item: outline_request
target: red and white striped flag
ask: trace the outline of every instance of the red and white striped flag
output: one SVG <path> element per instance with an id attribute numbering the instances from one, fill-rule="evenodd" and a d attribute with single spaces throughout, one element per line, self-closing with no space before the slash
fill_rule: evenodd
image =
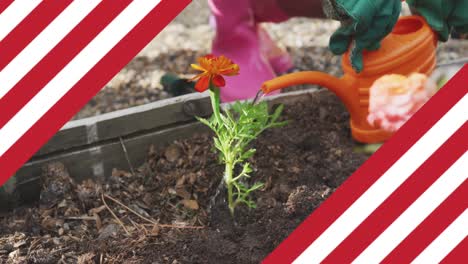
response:
<path id="1" fill-rule="evenodd" d="M 0 5 L 0 167 L 0 186 L 68 121 L 116 74 L 168 24 L 178 14 L 189 4 L 191 0 L 58 0 L 52 1 L 30 0 L 1 0 Z"/>
<path id="2" fill-rule="evenodd" d="M 411 263 L 468 263 L 468 257 L 468 66 L 466 66 L 443 88 L 404 126 L 385 144 L 271 254 L 263 263 Z"/>

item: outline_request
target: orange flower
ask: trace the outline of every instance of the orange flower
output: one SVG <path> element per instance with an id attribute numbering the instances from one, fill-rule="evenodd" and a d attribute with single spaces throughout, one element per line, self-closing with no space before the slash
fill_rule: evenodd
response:
<path id="1" fill-rule="evenodd" d="M 210 83 L 217 87 L 225 87 L 225 80 L 223 76 L 231 76 L 238 75 L 239 71 L 239 66 L 235 64 L 229 59 L 224 56 L 217 57 L 213 55 L 206 55 L 206 56 L 198 58 L 198 64 L 192 64 L 191 67 L 197 70 L 202 72 L 190 80 L 198 80 L 194 88 L 199 92 L 205 92 L 209 87 Z"/>

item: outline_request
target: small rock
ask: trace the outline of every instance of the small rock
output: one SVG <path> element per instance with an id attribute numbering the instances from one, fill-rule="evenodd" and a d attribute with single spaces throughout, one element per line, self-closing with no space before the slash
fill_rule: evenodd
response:
<path id="1" fill-rule="evenodd" d="M 148 193 L 146 193 L 143 198 L 143 201 L 147 207 L 151 206 L 154 202 L 154 199 L 152 194 Z"/>
<path id="2" fill-rule="evenodd" d="M 81 264 L 96 263 L 93 260 L 93 259 L 95 256 L 95 254 L 91 253 L 86 253 L 77 257 L 77 263 Z"/>
<path id="3" fill-rule="evenodd" d="M 181 155 L 181 151 L 179 147 L 176 145 L 170 145 L 165 151 L 164 155 L 166 159 L 170 162 L 174 162 L 178 160 L 179 159 Z"/>
<path id="4" fill-rule="evenodd" d="M 56 237 L 55 236 L 52 240 L 55 245 L 60 245 L 61 243 L 61 242 L 60 238 Z"/>
<path id="5" fill-rule="evenodd" d="M 26 241 L 22 240 L 23 241 L 16 242 L 13 246 L 14 248 L 18 248 L 26 244 Z"/>
<path id="6" fill-rule="evenodd" d="M 160 227 L 158 225 L 154 225 L 152 229 L 150 234 L 152 235 L 150 236 L 158 236 L 160 231 Z"/>
<path id="7" fill-rule="evenodd" d="M 193 210 L 197 210 L 199 209 L 199 205 L 197 201 L 195 200 L 182 200 L 182 204 L 187 208 Z"/>
<path id="8" fill-rule="evenodd" d="M 279 191 L 284 194 L 288 194 L 291 190 L 288 184 L 284 183 L 281 183 L 279 186 Z"/>
<path id="9" fill-rule="evenodd" d="M 20 255 L 20 250 L 18 249 L 9 253 L 8 258 L 12 261 L 13 261 L 19 257 Z"/>
<path id="10" fill-rule="evenodd" d="M 9 252 L 13 251 L 14 247 L 12 244 L 8 243 L 3 245 L 0 244 L 0 249 L 2 250 L 6 250 L 4 251 Z"/>
<path id="11" fill-rule="evenodd" d="M 301 168 L 297 166 L 292 166 L 291 169 L 292 172 L 296 174 L 297 174 L 301 172 Z"/>
<path id="12" fill-rule="evenodd" d="M 57 220 L 53 218 L 49 217 L 45 217 L 41 222 L 41 226 L 45 229 L 54 229 L 56 226 Z"/>
<path id="13" fill-rule="evenodd" d="M 59 208 L 63 208 L 67 207 L 67 202 L 65 199 L 61 201 L 57 206 Z"/>
<path id="14" fill-rule="evenodd" d="M 188 182 L 192 185 L 196 182 L 197 178 L 197 174 L 193 173 L 190 173 L 188 176 Z"/>
<path id="15" fill-rule="evenodd" d="M 311 150 L 320 149 L 321 145 L 320 138 L 316 135 L 311 134 L 311 135 L 306 136 L 304 139 L 299 142 L 298 147 L 302 149 L 307 151 Z"/>
<path id="16" fill-rule="evenodd" d="M 273 197 L 260 197 L 257 201 L 257 206 L 259 207 L 263 207 L 272 208 L 276 206 L 277 204 L 277 200 Z"/>
<path id="17" fill-rule="evenodd" d="M 323 120 L 321 121 L 325 120 L 325 119 L 328 115 L 328 110 L 323 107 L 320 107 L 319 110 L 319 116 L 320 120 Z"/>
<path id="18" fill-rule="evenodd" d="M 146 217 L 150 218 L 150 215 L 143 209 L 137 205 L 135 204 L 131 204 L 133 205 L 130 205 L 131 210 L 132 209 L 141 215 Z"/>
<path id="19" fill-rule="evenodd" d="M 188 192 L 184 186 L 182 186 L 178 188 L 177 187 L 175 191 L 178 196 L 186 200 L 190 199 L 191 197 L 191 193 L 189 191 Z"/>
<path id="20" fill-rule="evenodd" d="M 98 239 L 106 239 L 112 237 L 116 237 L 119 231 L 120 231 L 120 227 L 118 225 L 114 224 L 110 224 L 105 227 L 105 228 L 101 230 L 100 234 L 98 237 Z"/>

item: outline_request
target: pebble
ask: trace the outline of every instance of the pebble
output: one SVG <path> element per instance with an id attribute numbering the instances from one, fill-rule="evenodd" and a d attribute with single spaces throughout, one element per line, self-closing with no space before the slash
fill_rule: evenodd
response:
<path id="1" fill-rule="evenodd" d="M 197 210 L 199 209 L 199 205 L 197 201 L 195 200 L 182 200 L 182 204 L 187 208 L 193 210 Z"/>
<path id="2" fill-rule="evenodd" d="M 114 237 L 117 235 L 121 228 L 118 225 L 114 224 L 110 224 L 105 227 L 105 228 L 101 230 L 100 234 L 98 237 L 98 239 L 106 239 L 110 237 Z"/>
<path id="3" fill-rule="evenodd" d="M 166 159 L 170 162 L 174 162 L 178 160 L 180 158 L 181 154 L 181 148 L 176 145 L 170 145 L 165 151 L 164 155 Z"/>

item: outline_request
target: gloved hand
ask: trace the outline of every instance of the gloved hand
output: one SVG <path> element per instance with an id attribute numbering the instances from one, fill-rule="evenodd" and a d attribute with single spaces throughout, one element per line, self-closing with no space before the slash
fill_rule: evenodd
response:
<path id="1" fill-rule="evenodd" d="M 437 32 L 441 41 L 447 41 L 452 30 L 456 31 L 458 33 L 468 33 L 468 0 L 407 0 L 407 2 L 411 8 L 424 17 L 433 30 Z"/>
<path id="2" fill-rule="evenodd" d="M 392 30 L 398 20 L 402 7 L 401 0 L 323 0 L 323 6 L 325 14 L 330 18 L 341 22 L 340 28 L 331 36 L 329 47 L 332 52 L 337 55 L 342 55 L 351 47 L 350 60 L 356 72 L 361 72 L 363 68 L 363 58 L 362 54 L 365 49 L 371 51 L 379 48 L 381 40 L 387 36 Z"/>

